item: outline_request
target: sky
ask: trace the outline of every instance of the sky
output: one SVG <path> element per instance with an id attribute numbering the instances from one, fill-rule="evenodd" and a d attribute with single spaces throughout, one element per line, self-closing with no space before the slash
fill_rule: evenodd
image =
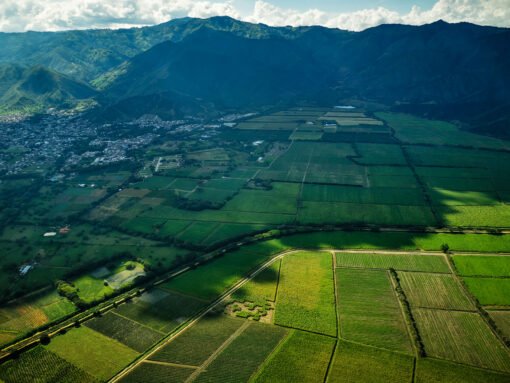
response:
<path id="1" fill-rule="evenodd" d="M 21 32 L 30 30 L 43 31 L 95 28 L 112 28 L 135 27 L 158 24 L 173 19 L 186 16 L 203 18 L 221 15 L 225 15 L 246 21 L 276 26 L 289 25 L 297 26 L 308 25 L 319 25 L 356 31 L 386 23 L 399 23 L 417 25 L 433 22 L 442 19 L 449 22 L 458 22 L 465 21 L 483 25 L 510 27 L 510 0 L 323 0 L 0 0 L 0 32 Z"/>

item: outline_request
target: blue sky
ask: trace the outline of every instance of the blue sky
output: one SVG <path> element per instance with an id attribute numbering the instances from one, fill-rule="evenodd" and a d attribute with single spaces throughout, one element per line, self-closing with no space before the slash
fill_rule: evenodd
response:
<path id="1" fill-rule="evenodd" d="M 322 0 L 0 0 L 0 31 L 9 32 L 20 32 L 29 30 L 48 31 L 93 28 L 120 28 L 153 25 L 184 16 L 205 18 L 213 16 L 226 15 L 246 21 L 276 26 L 287 25 L 299 26 L 306 25 L 322 25 L 327 27 L 358 31 L 386 23 L 421 25 L 442 19 L 449 22 L 470 22 L 478 24 L 510 27 L 510 0 Z"/>

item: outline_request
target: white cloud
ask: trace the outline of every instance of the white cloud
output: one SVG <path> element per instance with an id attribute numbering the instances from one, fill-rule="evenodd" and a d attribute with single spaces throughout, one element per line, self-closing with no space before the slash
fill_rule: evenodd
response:
<path id="1" fill-rule="evenodd" d="M 417 25 L 431 22 L 441 19 L 451 22 L 466 21 L 485 25 L 510 26 L 510 0 L 438 0 L 431 9 L 424 10 L 414 6 L 408 14 L 401 14 L 383 7 L 377 7 L 346 13 L 333 13 L 315 9 L 300 11 L 278 7 L 268 1 L 256 0 L 251 14 L 242 14 L 230 0 L 51 0 L 0 0 L 0 31 L 53 30 L 92 28 L 113 28 L 157 24 L 174 18 L 186 16 L 203 18 L 218 15 L 225 15 L 253 22 L 261 22 L 271 25 L 321 25 L 351 30 L 361 30 L 384 23 L 401 23 Z"/>

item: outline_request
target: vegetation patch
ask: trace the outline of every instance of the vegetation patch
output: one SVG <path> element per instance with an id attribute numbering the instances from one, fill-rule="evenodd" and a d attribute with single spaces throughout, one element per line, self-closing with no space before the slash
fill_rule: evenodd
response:
<path id="1" fill-rule="evenodd" d="M 449 269 L 444 256 L 438 255 L 403 254 L 376 254 L 353 252 L 336 252 L 336 261 L 337 267 L 348 267 L 378 269 L 388 269 L 392 268 L 398 270 L 423 271 L 448 273 Z"/>
<path id="2" fill-rule="evenodd" d="M 506 305 L 510 306 L 510 278 L 494 278 L 486 277 L 482 278 L 472 277 L 464 277 L 463 279 L 468 287 L 469 289 L 482 305 Z"/>
<path id="3" fill-rule="evenodd" d="M 337 332 L 336 323 L 336 315 L 332 261 L 330 253 L 310 252 L 300 252 L 286 255 L 282 261 L 276 304 L 275 323 L 290 327 L 336 336 Z"/>

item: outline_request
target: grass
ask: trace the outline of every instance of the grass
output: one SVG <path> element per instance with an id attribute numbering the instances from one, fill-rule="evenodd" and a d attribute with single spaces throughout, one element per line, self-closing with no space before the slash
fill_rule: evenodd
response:
<path id="1" fill-rule="evenodd" d="M 121 379 L 121 383 L 138 383 L 142 382 L 161 383 L 182 383 L 193 373 L 194 369 L 175 367 L 176 366 L 161 365 L 149 363 L 141 363 L 127 375 Z"/>
<path id="2" fill-rule="evenodd" d="M 7 362 L 0 366 L 0 380 L 10 383 L 43 382 L 61 383 L 68 382 L 84 383 L 97 382 L 95 378 L 71 364 L 42 346 L 38 346 L 33 349 L 24 353 L 19 358 Z"/>
<path id="3" fill-rule="evenodd" d="M 474 256 L 456 255 L 452 257 L 459 274 L 465 276 L 505 276 L 510 277 L 510 257 L 500 256 Z"/>
<path id="4" fill-rule="evenodd" d="M 336 336 L 337 332 L 336 323 L 336 315 L 332 263 L 331 254 L 315 252 L 300 252 L 286 255 L 282 261 L 276 304 L 275 323 L 281 325 Z"/>
<path id="5" fill-rule="evenodd" d="M 464 280 L 469 289 L 482 305 L 510 305 L 510 278 L 487 278 L 463 277 Z"/>
<path id="6" fill-rule="evenodd" d="M 134 359 L 139 353 L 114 340 L 86 327 L 79 328 L 70 330 L 67 334 L 55 337 L 47 347 L 49 351 L 51 351 L 74 365 L 100 380 L 107 380 Z"/>
<path id="7" fill-rule="evenodd" d="M 162 348 L 150 357 L 151 360 L 165 362 L 199 366 L 229 338 L 244 322 L 242 319 L 235 319 L 222 315 L 208 315 Z"/>
<path id="8" fill-rule="evenodd" d="M 489 327 L 478 314 L 465 312 L 423 309 L 414 309 L 413 313 L 418 325 L 418 329 L 424 343 L 427 355 L 470 365 L 497 370 L 510 372 L 510 357 L 507 350 L 491 331 Z"/>
<path id="9" fill-rule="evenodd" d="M 340 324 L 340 334 L 342 338 L 387 349 L 411 353 L 413 348 L 407 332 L 406 326 L 399 303 L 387 271 L 354 269 L 337 269 L 338 308 Z"/>
<path id="10" fill-rule="evenodd" d="M 111 312 L 110 312 L 100 317 L 87 321 L 85 325 L 90 328 L 120 342 L 138 352 L 142 352 L 149 348 L 153 344 L 157 342 L 163 335 L 151 329 L 131 320 L 122 317 Z"/>
<path id="11" fill-rule="evenodd" d="M 336 259 L 337 267 L 350 267 L 359 268 L 382 269 L 388 269 L 393 268 L 398 270 L 421 271 L 448 273 L 449 269 L 444 256 L 432 255 L 408 254 L 371 254 L 340 252 L 336 252 Z"/>
<path id="12" fill-rule="evenodd" d="M 206 304 L 203 301 L 197 300 L 192 297 L 182 295 L 158 289 L 154 289 L 131 302 L 120 306 L 114 311 L 118 314 L 145 325 L 157 331 L 165 333 L 171 331 L 180 324 L 183 320 L 196 312 Z"/>
<path id="13" fill-rule="evenodd" d="M 255 303 L 263 303 L 267 301 L 275 301 L 281 261 L 277 261 L 261 272 L 253 279 L 244 285 L 233 294 L 232 298 L 236 300 L 245 301 L 249 301 Z"/>
<path id="14" fill-rule="evenodd" d="M 457 281 L 452 275 L 444 274 L 412 273 L 414 272 L 399 272 L 398 276 L 410 304 L 415 307 L 437 308 L 442 309 L 468 310 L 475 311 L 476 308 L 466 295 L 462 288 Z"/>
<path id="15" fill-rule="evenodd" d="M 215 222 L 194 222 L 176 236 L 178 239 L 189 243 L 193 243 L 198 244 L 202 242 L 217 228 L 219 224 Z"/>
<path id="16" fill-rule="evenodd" d="M 99 300 L 101 300 L 110 295 L 113 294 L 114 290 L 111 286 L 105 286 L 103 280 L 87 275 L 85 275 L 73 281 L 73 283 L 77 288 L 79 297 L 86 302 L 93 302 Z"/>
<path id="17" fill-rule="evenodd" d="M 258 383 L 269 382 L 273 383 L 278 382 L 294 382 L 323 383 L 327 369 L 335 343 L 334 339 L 318 335 L 296 331 L 294 330 L 265 362 L 258 374 L 254 377 L 253 382 Z"/>
<path id="18" fill-rule="evenodd" d="M 428 358 L 420 358 L 417 362 L 415 383 L 427 383 L 431 382 L 442 383 L 505 383 L 509 381 L 510 375 L 502 374 L 487 370 L 470 367 L 465 365 L 461 365 L 441 360 Z"/>
<path id="19" fill-rule="evenodd" d="M 327 382 L 364 383 L 411 382 L 413 373 L 413 357 L 405 355 L 343 341 L 339 341 L 336 350 L 335 355 L 328 376 Z"/>
<path id="20" fill-rule="evenodd" d="M 282 328 L 274 326 L 270 326 L 256 323 L 252 323 L 249 327 L 236 338 L 209 366 L 206 371 L 199 375 L 195 382 L 209 382 L 228 383 L 247 382 L 265 360 L 284 337 L 288 331 Z"/>

